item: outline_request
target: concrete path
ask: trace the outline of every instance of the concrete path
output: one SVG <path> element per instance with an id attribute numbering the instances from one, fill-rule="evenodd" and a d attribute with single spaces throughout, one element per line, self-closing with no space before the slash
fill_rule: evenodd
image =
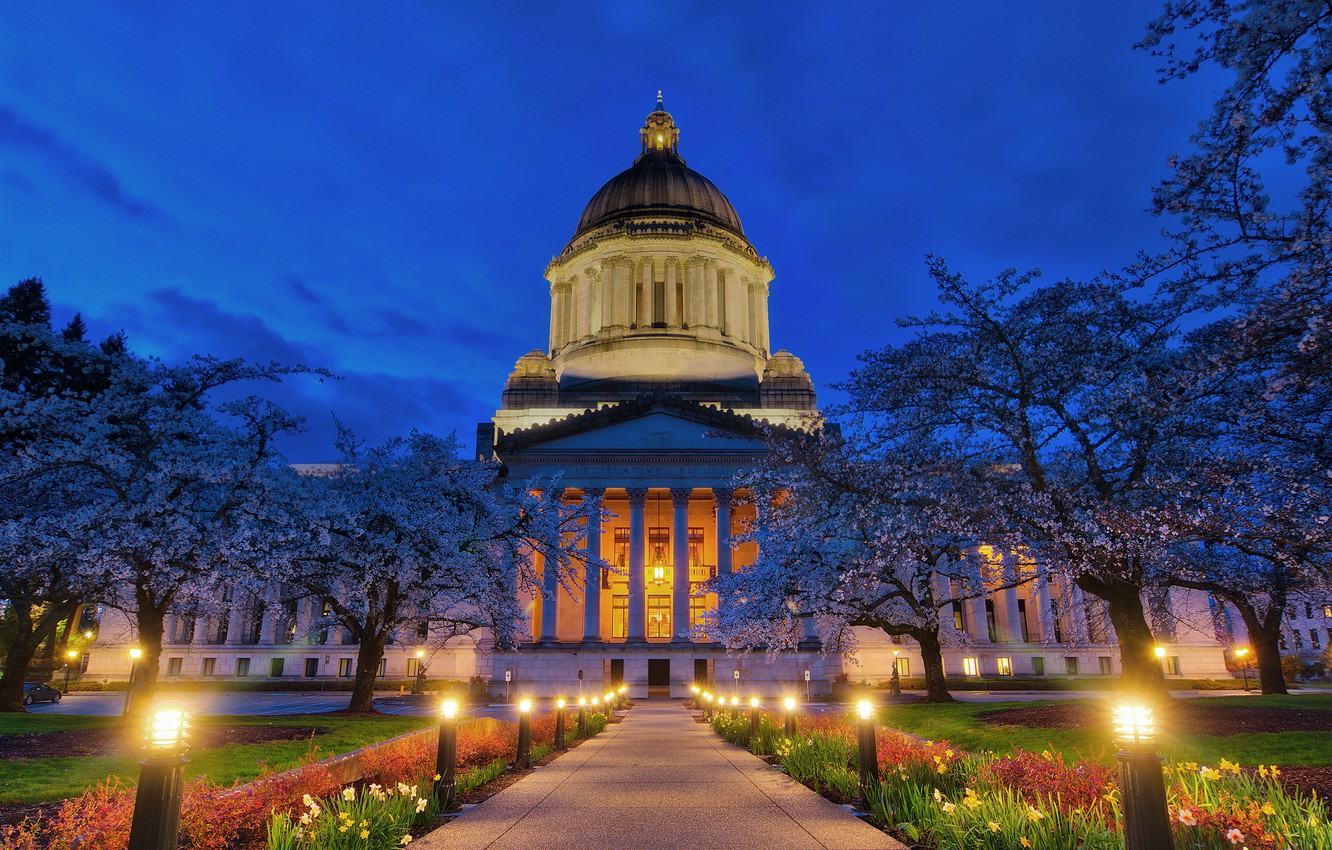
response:
<path id="1" fill-rule="evenodd" d="M 678 702 L 640 702 L 622 721 L 411 845 L 414 850 L 634 850 L 650 848 L 793 850 L 904 850 L 902 845 L 742 750 L 720 740 L 707 726 L 695 722 Z"/>

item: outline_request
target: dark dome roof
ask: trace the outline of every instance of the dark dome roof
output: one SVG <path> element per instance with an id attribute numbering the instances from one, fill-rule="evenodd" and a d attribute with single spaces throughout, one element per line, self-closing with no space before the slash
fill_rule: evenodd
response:
<path id="1" fill-rule="evenodd" d="M 638 158 L 633 165 L 610 180 L 592 197 L 582 214 L 574 238 L 597 226 L 622 217 L 658 214 L 700 216 L 743 237 L 743 229 L 738 215 L 730 202 L 716 185 L 699 173 L 689 168 L 678 155 L 670 151 L 648 151 Z"/>

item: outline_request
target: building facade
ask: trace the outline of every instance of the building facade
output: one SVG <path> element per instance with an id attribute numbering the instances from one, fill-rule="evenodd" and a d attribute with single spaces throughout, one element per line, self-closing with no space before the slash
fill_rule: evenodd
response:
<path id="1" fill-rule="evenodd" d="M 526 599 L 526 638 L 515 652 L 497 652 L 486 637 L 456 639 L 444 647 L 391 646 L 380 674 L 390 679 L 413 678 L 423 664 L 430 679 L 479 680 L 494 691 L 556 696 L 626 682 L 634 695 L 684 696 L 695 681 L 755 693 L 826 692 L 838 678 L 879 683 L 889 678 L 895 663 L 904 677 L 921 674 L 916 647 L 862 628 L 852 656 L 823 655 L 811 627 L 799 650 L 773 660 L 761 653 L 733 657 L 692 629 L 715 601 L 703 588 L 712 577 L 746 567 L 756 556 L 752 544 L 730 545 L 751 508 L 737 505 L 731 481 L 765 452 L 750 426 L 758 421 L 800 429 L 819 422 L 815 385 L 796 356 L 771 345 L 767 303 L 774 270 L 749 241 L 732 204 L 712 182 L 689 167 L 679 153 L 679 129 L 659 101 L 640 130 L 639 156 L 591 197 L 567 245 L 546 268 L 550 299 L 549 348 L 524 354 L 505 383 L 498 411 L 477 429 L 477 458 L 501 460 L 511 481 L 556 476 L 567 499 L 599 498 L 613 516 L 590 530 L 588 545 L 610 568 L 587 568 L 579 587 L 562 587 L 551 570 L 542 593 Z M 1117 676 L 1118 647 L 1103 604 L 1074 587 L 1036 581 L 957 606 L 944 654 L 949 676 Z M 167 678 L 350 679 L 357 649 L 337 630 L 314 630 L 318 604 L 274 585 L 264 597 L 233 600 L 225 617 L 170 619 L 162 673 Z M 1227 675 L 1206 596 L 1174 590 L 1157 604 L 1168 675 L 1199 678 Z M 87 675 L 122 679 L 129 671 L 127 623 L 106 618 Z"/>

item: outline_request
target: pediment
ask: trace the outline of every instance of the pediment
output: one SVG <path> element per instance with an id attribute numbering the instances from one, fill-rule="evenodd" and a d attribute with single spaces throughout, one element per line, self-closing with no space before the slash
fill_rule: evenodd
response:
<path id="1" fill-rule="evenodd" d="M 542 425 L 503 435 L 496 444 L 500 456 L 529 451 L 581 453 L 605 451 L 621 454 L 628 452 L 663 453 L 735 453 L 760 454 L 766 451 L 751 418 L 674 398 L 660 399 L 645 397 L 573 415 Z"/>

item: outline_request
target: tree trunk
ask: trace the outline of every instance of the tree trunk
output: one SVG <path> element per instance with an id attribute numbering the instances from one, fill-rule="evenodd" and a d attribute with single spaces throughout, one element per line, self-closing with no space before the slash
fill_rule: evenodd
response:
<path id="1" fill-rule="evenodd" d="M 386 638 L 379 634 L 368 635 L 363 632 L 359 645 L 355 678 L 348 711 L 360 713 L 373 713 L 373 691 L 380 663 L 384 655 Z"/>
<path id="2" fill-rule="evenodd" d="M 1168 698 L 1162 663 L 1154 654 L 1156 642 L 1146 617 L 1141 597 L 1141 588 L 1132 583 L 1121 580 L 1109 580 L 1084 574 L 1075 581 L 1080 588 L 1105 600 L 1108 604 L 1108 612 L 1118 639 L 1122 667 L 1121 682 L 1123 691 L 1138 696 L 1161 698 Z"/>
<path id="3" fill-rule="evenodd" d="M 1262 694 L 1284 694 L 1288 693 L 1281 662 L 1281 656 L 1279 647 L 1281 616 L 1280 608 L 1273 606 L 1274 615 L 1262 620 L 1255 609 L 1249 603 L 1239 604 L 1231 597 L 1230 602 L 1236 606 L 1248 632 L 1258 672 L 1260 686 Z"/>
<path id="4" fill-rule="evenodd" d="M 15 630 L 13 640 L 7 648 L 3 668 L 3 674 L 0 678 L 0 711 L 8 712 L 25 711 L 22 701 L 23 686 L 30 663 L 37 651 L 39 640 L 34 632 L 30 605 L 19 601 L 13 601 L 11 607 Z"/>
<path id="5" fill-rule="evenodd" d="M 138 647 L 142 650 L 142 655 L 134 666 L 134 679 L 130 686 L 128 717 L 143 717 L 150 708 L 158 679 L 164 634 L 165 608 L 141 600 L 137 612 Z"/>
<path id="6" fill-rule="evenodd" d="M 938 632 L 934 630 L 923 629 L 911 633 L 919 644 L 922 656 L 922 664 L 926 688 L 925 703 L 946 703 L 955 701 L 947 689 L 940 642 Z"/>

